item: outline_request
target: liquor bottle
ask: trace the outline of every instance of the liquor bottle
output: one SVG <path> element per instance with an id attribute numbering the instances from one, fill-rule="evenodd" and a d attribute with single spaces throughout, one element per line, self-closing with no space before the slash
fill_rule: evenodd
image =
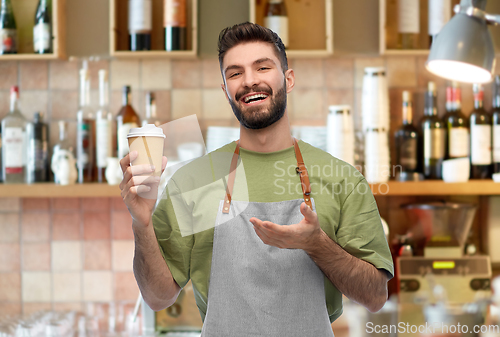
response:
<path id="1" fill-rule="evenodd" d="M 444 159 L 445 145 L 444 147 L 445 135 L 445 131 L 444 124 L 437 114 L 437 99 L 436 86 L 434 82 L 428 82 L 428 90 L 425 95 L 425 105 L 424 116 L 421 123 L 423 140 L 423 172 L 426 179 L 442 179 L 442 163 Z"/>
<path id="2" fill-rule="evenodd" d="M 447 112 L 443 119 L 446 129 L 447 140 L 446 143 L 446 159 L 460 158 L 469 156 L 469 123 L 467 117 L 462 113 L 461 106 L 461 90 L 457 83 L 454 82 L 451 90 L 451 94 L 453 102 L 450 107 L 453 109 Z"/>
<path id="3" fill-rule="evenodd" d="M 129 7 L 128 8 L 128 27 L 130 38 L 130 51 L 150 50 L 151 48 L 152 16 L 152 0 L 128 0 Z"/>
<path id="4" fill-rule="evenodd" d="M 420 15 L 419 0 L 398 0 L 398 47 L 401 49 L 419 49 L 419 43 L 418 43 L 420 31 Z"/>
<path id="5" fill-rule="evenodd" d="M 10 94 L 10 113 L 3 119 L 1 124 L 3 141 L 2 144 L 2 174 L 5 183 L 26 183 L 26 125 L 27 121 L 20 111 L 19 108 L 19 90 L 17 86 L 12 86 Z"/>
<path id="6" fill-rule="evenodd" d="M 287 9 L 284 0 L 268 0 L 265 11 L 264 26 L 270 29 L 276 33 L 281 39 L 285 47 L 289 47 L 288 28 L 288 22 Z"/>
<path id="7" fill-rule="evenodd" d="M 95 146 L 96 142 L 95 117 L 90 105 L 90 82 L 89 71 L 86 65 L 84 63 L 84 68 L 80 70 L 80 107 L 77 116 L 77 129 L 76 152 L 76 158 L 78 174 L 78 183 L 82 183 L 93 182 L 95 178 L 94 174 L 96 161 L 95 158 Z"/>
<path id="8" fill-rule="evenodd" d="M 27 170 L 27 183 L 42 182 L 47 181 L 48 175 L 48 125 L 43 122 L 43 116 L 41 113 L 37 112 L 34 117 L 34 122 L 27 124 Z"/>
<path id="9" fill-rule="evenodd" d="M 164 18 L 165 40 L 165 50 L 169 51 L 178 50 L 186 50 L 187 46 L 186 33 L 187 33 L 186 22 L 186 0 L 164 0 Z"/>
<path id="10" fill-rule="evenodd" d="M 98 73 L 99 75 L 99 109 L 96 114 L 96 156 L 97 176 L 97 180 L 99 183 L 106 182 L 105 175 L 105 170 L 107 166 L 107 158 L 112 156 L 112 128 L 113 116 L 109 110 L 108 87 L 108 72 L 102 68 Z"/>
<path id="11" fill-rule="evenodd" d="M 403 125 L 395 132 L 396 156 L 396 161 L 400 168 L 401 172 L 413 173 L 418 171 L 418 129 L 412 124 L 413 120 L 413 112 L 411 95 L 409 91 L 403 91 L 403 98 L 402 111 Z"/>
<path id="12" fill-rule="evenodd" d="M 473 85 L 474 95 L 474 108 L 469 118 L 470 123 L 471 165 L 471 179 L 490 179 L 492 162 L 491 140 L 492 136 L 491 127 L 492 123 L 490 114 L 486 112 L 483 106 L 483 101 L 484 91 L 482 85 L 475 84 Z"/>
<path id="13" fill-rule="evenodd" d="M 437 35 L 445 24 L 450 20 L 451 16 L 451 0 L 428 0 L 428 25 L 429 45 L 429 49 L 432 44 L 433 40 L 437 37 Z"/>
<path id="14" fill-rule="evenodd" d="M 74 162 L 75 151 L 68 137 L 67 132 L 67 125 L 65 121 L 58 121 L 59 131 L 59 138 L 58 142 L 54 145 L 52 153 L 52 158 L 51 163 L 54 163 L 54 159 L 59 157 L 59 151 L 65 151 L 65 155 L 72 158 L 68 158 L 70 162 Z M 55 183 L 59 183 L 57 176 L 54 176 L 55 180 Z"/>
<path id="15" fill-rule="evenodd" d="M 11 0 L 1 0 L 0 5 L 0 54 L 13 54 L 17 53 L 17 32 L 16 23 L 11 3 Z"/>
<path id="16" fill-rule="evenodd" d="M 493 169 L 493 173 L 500 173 L 500 76 L 496 75 L 494 80 L 492 97 L 493 95 L 492 124 L 492 153 Z"/>
<path id="17" fill-rule="evenodd" d="M 128 132 L 132 128 L 137 128 L 141 123 L 140 118 L 131 105 L 131 90 L 130 86 L 123 86 L 123 105 L 118 114 L 116 118 L 117 133 L 118 158 L 122 158 L 129 153 L 129 147 L 127 137 Z"/>
<path id="18" fill-rule="evenodd" d="M 52 53 L 52 35 L 51 6 L 51 0 L 39 0 L 39 1 L 35 15 L 35 18 L 33 32 L 34 52 L 39 54 L 43 54 Z"/>
<path id="19" fill-rule="evenodd" d="M 162 123 L 158 120 L 156 110 L 156 105 L 155 94 L 152 92 L 148 92 L 146 95 L 146 99 L 145 118 L 142 122 L 142 126 L 144 126 L 148 124 L 153 124 L 158 127 Z"/>

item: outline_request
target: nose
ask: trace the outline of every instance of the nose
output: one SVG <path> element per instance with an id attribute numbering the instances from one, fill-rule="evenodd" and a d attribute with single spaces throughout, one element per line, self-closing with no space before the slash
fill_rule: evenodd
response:
<path id="1" fill-rule="evenodd" d="M 251 88 L 259 84 L 260 82 L 260 80 L 257 74 L 252 71 L 245 71 L 243 76 L 243 86 L 250 88 Z"/>

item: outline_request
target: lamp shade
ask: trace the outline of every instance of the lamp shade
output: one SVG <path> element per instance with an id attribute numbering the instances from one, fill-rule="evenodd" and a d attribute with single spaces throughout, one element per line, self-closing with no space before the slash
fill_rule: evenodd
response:
<path id="1" fill-rule="evenodd" d="M 430 53 L 426 65 L 427 70 L 436 75 L 451 80 L 469 83 L 486 83 L 491 81 L 495 65 L 495 55 L 493 43 L 488 28 L 486 21 L 476 17 L 472 17 L 465 14 L 459 13 L 452 18 L 442 29 L 437 36 L 431 47 Z"/>

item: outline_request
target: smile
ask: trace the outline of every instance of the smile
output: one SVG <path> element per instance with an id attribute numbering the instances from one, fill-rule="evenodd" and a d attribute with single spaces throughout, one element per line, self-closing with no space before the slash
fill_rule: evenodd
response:
<path id="1" fill-rule="evenodd" d="M 242 98 L 241 101 L 248 105 L 250 105 L 257 104 L 265 100 L 269 97 L 269 94 L 265 93 L 257 93 L 255 94 L 250 94 Z"/>

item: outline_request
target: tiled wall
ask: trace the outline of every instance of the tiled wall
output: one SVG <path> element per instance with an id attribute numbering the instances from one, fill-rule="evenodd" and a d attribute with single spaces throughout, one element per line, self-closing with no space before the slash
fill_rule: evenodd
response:
<path id="1" fill-rule="evenodd" d="M 129 214 L 120 198 L 28 199 L 0 199 L 0 313 L 27 313 L 45 308 L 60 309 L 70 308 L 83 310 L 86 302 L 105 301 L 136 300 L 138 291 L 132 271 L 133 237 Z M 424 68 L 426 57 L 399 57 L 303 59 L 290 60 L 290 67 L 295 70 L 296 85 L 289 97 L 288 108 L 292 124 L 311 125 L 325 125 L 329 104 L 350 104 L 353 108 L 356 124 L 359 129 L 363 68 L 369 66 L 385 66 L 390 89 L 391 107 L 391 128 L 396 128 L 400 123 L 401 92 L 406 89 L 414 92 L 415 120 L 423 114 L 423 95 L 428 80 L 436 80 L 439 90 L 438 96 L 440 113 L 444 113 L 446 83 L 428 74 Z M 133 106 L 143 116 L 145 91 L 156 91 L 159 119 L 169 120 L 193 114 L 197 115 L 203 130 L 210 125 L 238 125 L 220 88 L 221 80 L 217 58 L 190 61 L 166 60 L 99 61 L 90 63 L 91 75 L 92 104 L 96 105 L 98 101 L 97 71 L 102 68 L 110 70 L 110 109 L 116 115 L 121 105 L 121 86 L 131 84 L 133 92 Z M 10 86 L 16 84 L 20 86 L 22 113 L 31 120 L 35 111 L 42 111 L 50 123 L 52 144 L 58 139 L 57 121 L 63 119 L 70 122 L 70 135 L 74 135 L 78 102 L 78 70 L 81 65 L 75 61 L 37 61 L 5 62 L 0 63 L 0 118 L 8 112 Z M 463 85 L 463 110 L 467 115 L 473 108 L 471 85 Z M 490 91 L 487 87 L 485 105 L 490 106 Z"/>
<path id="2" fill-rule="evenodd" d="M 9 314 L 28 313 L 42 309 L 65 310 L 85 310 L 87 302 L 135 301 L 139 293 L 132 270 L 133 249 L 134 245 L 130 216 L 121 198 L 73 198 L 37 199 L 1 198 L 0 203 L 0 315 Z"/>

